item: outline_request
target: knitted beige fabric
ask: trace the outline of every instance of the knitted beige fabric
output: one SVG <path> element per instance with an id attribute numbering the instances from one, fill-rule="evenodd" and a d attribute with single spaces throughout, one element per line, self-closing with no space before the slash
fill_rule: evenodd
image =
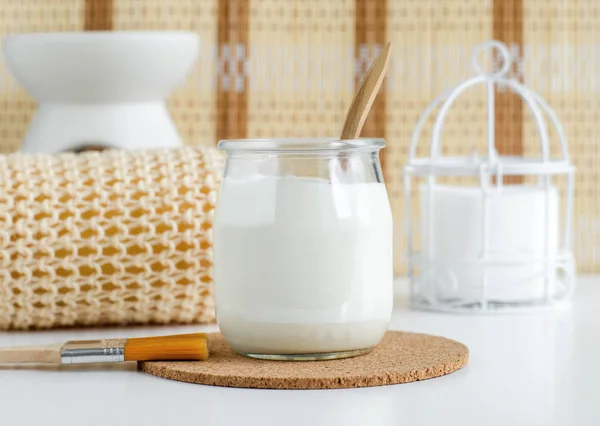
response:
<path id="1" fill-rule="evenodd" d="M 0 329 L 48 328 L 62 326 L 139 323 L 185 323 L 214 321 L 212 290 L 212 218 L 223 165 L 222 157 L 215 148 L 185 148 L 180 149 L 132 152 L 120 151 L 91 152 L 82 154 L 62 154 L 57 156 L 12 154 L 0 158 Z"/>

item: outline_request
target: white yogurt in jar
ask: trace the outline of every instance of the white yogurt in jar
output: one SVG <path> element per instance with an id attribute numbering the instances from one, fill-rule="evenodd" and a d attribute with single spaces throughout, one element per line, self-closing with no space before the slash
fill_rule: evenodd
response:
<path id="1" fill-rule="evenodd" d="M 374 347 L 386 331 L 391 315 L 393 300 L 392 217 L 385 186 L 379 183 L 334 184 L 319 179 L 287 177 L 259 177 L 245 180 L 225 179 L 222 185 L 214 226 L 215 298 L 218 322 L 225 339 L 238 352 L 264 354 L 299 354 L 347 351 Z"/>

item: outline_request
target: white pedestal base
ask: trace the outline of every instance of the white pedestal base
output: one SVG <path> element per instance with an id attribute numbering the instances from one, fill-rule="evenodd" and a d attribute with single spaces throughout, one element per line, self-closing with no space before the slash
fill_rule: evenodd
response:
<path id="1" fill-rule="evenodd" d="M 44 153 L 51 154 L 78 149 L 88 145 L 131 150 L 181 146 L 182 142 L 171 118 L 163 102 L 133 102 L 127 103 L 86 104 L 82 103 L 51 103 L 41 104 L 31 123 L 22 145 L 21 151 L 27 153 Z"/>

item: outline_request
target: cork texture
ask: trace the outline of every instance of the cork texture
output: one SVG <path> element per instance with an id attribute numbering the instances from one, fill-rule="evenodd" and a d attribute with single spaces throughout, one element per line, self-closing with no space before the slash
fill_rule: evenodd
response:
<path id="1" fill-rule="evenodd" d="M 220 333 L 209 334 L 209 357 L 208 361 L 192 362 L 142 362 L 138 365 L 140 370 L 153 375 L 177 381 L 217 386 L 245 388 L 280 389 L 333 389 L 367 387 L 406 383 L 438 377 L 457 371 L 467 363 L 469 352 L 467 347 L 460 343 L 446 338 L 430 335 L 393 331 L 389 331 L 376 349 L 367 355 L 339 360 L 299 362 L 289 362 L 256 360 L 236 354 L 226 343 Z"/>

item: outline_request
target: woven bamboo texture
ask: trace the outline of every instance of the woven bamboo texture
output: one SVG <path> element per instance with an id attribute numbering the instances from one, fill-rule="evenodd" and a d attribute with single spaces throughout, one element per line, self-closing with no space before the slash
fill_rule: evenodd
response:
<path id="1" fill-rule="evenodd" d="M 385 175 L 397 225 L 403 218 L 401 174 L 410 134 L 419 115 L 436 94 L 471 75 L 469 58 L 473 45 L 493 37 L 509 44 L 516 62 L 511 72 L 545 97 L 561 117 L 569 138 L 572 158 L 578 169 L 576 184 L 574 240 L 579 272 L 600 272 L 600 189 L 597 185 L 600 161 L 595 145 L 600 132 L 600 83 L 598 68 L 600 45 L 600 2 L 589 0 L 207 0 L 100 0 L 22 1 L 0 0 L 0 33 L 94 29 L 121 30 L 146 29 L 182 29 L 196 31 L 201 37 L 201 55 L 187 82 L 173 93 L 168 104 L 181 134 L 190 145 L 213 145 L 218 139 L 235 137 L 338 136 L 345 110 L 362 75 L 381 47 L 388 40 L 394 44 L 387 82 L 366 125 L 364 136 L 384 136 L 389 144 L 383 159 Z M 476 90 L 463 97 L 452 110 L 443 136 L 445 154 L 465 153 L 481 147 L 485 132 L 485 93 Z M 531 118 L 520 100 L 507 93 L 498 92 L 496 106 L 498 152 L 506 154 L 536 155 L 537 141 Z M 17 88 L 4 67 L 0 67 L 0 150 L 15 151 L 34 109 L 33 101 Z M 397 227 L 396 271 L 403 272 L 404 249 L 401 229 Z"/>

